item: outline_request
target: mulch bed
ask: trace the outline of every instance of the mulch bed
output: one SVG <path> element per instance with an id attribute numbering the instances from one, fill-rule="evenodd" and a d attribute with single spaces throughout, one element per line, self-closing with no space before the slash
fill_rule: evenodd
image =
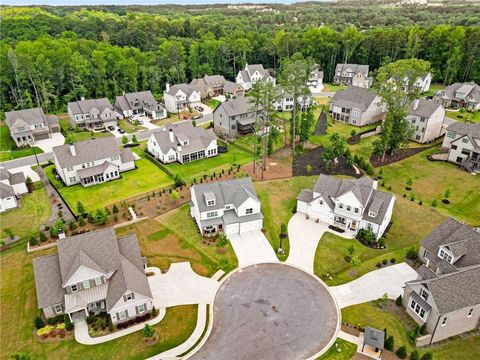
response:
<path id="1" fill-rule="evenodd" d="M 320 159 L 320 155 L 322 154 L 324 148 L 321 145 L 301 155 L 296 156 L 295 161 L 293 168 L 293 176 L 304 176 L 324 174 L 337 175 L 346 175 L 359 178 L 363 174 L 357 174 L 353 168 L 348 167 L 346 162 L 346 158 L 342 156 L 338 159 L 338 163 L 333 165 L 330 171 L 327 171 L 324 166 Z M 312 166 L 312 169 L 310 173 L 307 172 L 306 167 L 308 165 Z"/>
<path id="2" fill-rule="evenodd" d="M 327 124 L 327 115 L 326 113 L 322 111 L 319 116 L 314 133 L 316 135 L 324 135 L 326 134 Z"/>
<path id="3" fill-rule="evenodd" d="M 396 150 L 393 156 L 387 155 L 382 163 L 382 155 L 371 155 L 370 162 L 374 168 L 387 165 L 400 161 L 401 161 L 409 157 L 417 154 L 432 147 L 430 145 L 425 147 L 421 147 L 402 149 Z"/>

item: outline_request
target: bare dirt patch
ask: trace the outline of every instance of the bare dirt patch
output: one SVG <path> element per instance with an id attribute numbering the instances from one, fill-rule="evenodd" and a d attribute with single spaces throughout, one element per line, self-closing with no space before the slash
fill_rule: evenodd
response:
<path id="1" fill-rule="evenodd" d="M 263 174 L 263 180 L 268 180 L 285 178 L 292 177 L 291 149 L 287 148 L 276 152 L 267 158 L 267 170 Z M 246 165 L 242 169 L 254 180 L 262 180 L 262 175 L 261 166 L 257 166 L 255 174 L 253 168 L 253 162 Z"/>
<path id="2" fill-rule="evenodd" d="M 432 146 L 427 146 L 423 147 L 419 147 L 403 149 L 396 150 L 396 152 L 392 155 L 386 155 L 384 161 L 382 162 L 382 155 L 371 155 L 370 159 L 370 163 L 371 163 L 373 167 L 378 167 L 388 165 L 405 159 L 409 157 L 417 154 L 432 147 Z"/>

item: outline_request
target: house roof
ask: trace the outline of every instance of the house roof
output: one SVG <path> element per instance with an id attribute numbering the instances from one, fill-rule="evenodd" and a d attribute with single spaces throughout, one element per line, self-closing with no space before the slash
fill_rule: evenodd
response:
<path id="1" fill-rule="evenodd" d="M 180 83 L 182 84 L 177 84 L 170 86 L 169 90 L 166 93 L 170 95 L 175 96 L 178 92 L 180 90 L 186 94 L 188 98 L 193 92 L 198 91 L 195 86 L 185 83 Z"/>
<path id="2" fill-rule="evenodd" d="M 106 109 L 113 110 L 113 107 L 108 98 L 100 98 L 98 99 L 91 99 L 81 100 L 73 102 L 68 102 L 68 107 L 74 115 L 79 114 L 85 114 L 90 113 L 92 109 L 98 109 L 101 113 Z"/>
<path id="3" fill-rule="evenodd" d="M 82 179 L 90 177 L 96 175 L 103 174 L 106 169 L 112 164 L 107 161 L 102 162 L 104 163 L 95 166 L 89 167 L 83 169 L 79 169 L 77 172 L 78 176 Z"/>
<path id="4" fill-rule="evenodd" d="M 172 149 L 176 151 L 176 147 L 182 143 L 182 140 L 188 140 L 190 144 L 182 146 L 180 153 L 186 154 L 205 149 L 210 145 L 210 143 L 216 139 L 215 134 L 212 129 L 205 129 L 202 127 L 194 127 L 191 122 L 184 122 L 182 123 L 168 125 L 162 128 L 162 130 L 155 132 L 153 135 L 157 142 L 163 153 L 166 153 Z M 174 140 L 172 143 L 169 133 L 172 129 L 174 136 Z"/>
<path id="5" fill-rule="evenodd" d="M 468 124 L 463 123 L 455 121 L 447 127 L 447 131 L 452 131 L 458 134 L 462 135 L 466 135 L 470 137 L 471 138 L 475 138 L 480 139 L 480 123 Z"/>
<path id="6" fill-rule="evenodd" d="M 442 108 L 442 105 L 439 104 L 430 100 L 420 99 L 419 98 L 416 109 L 415 107 L 415 101 L 411 104 L 409 108 L 408 113 L 412 115 L 416 115 L 422 117 L 430 118 L 439 108 Z"/>
<path id="7" fill-rule="evenodd" d="M 114 306 L 127 290 L 141 294 L 152 299 L 151 291 L 145 274 L 143 270 L 143 262 L 135 235 L 131 235 L 118 239 L 113 228 L 103 230 L 95 231 L 57 240 L 58 254 L 53 256 L 57 260 L 51 259 L 52 255 L 35 259 L 34 264 L 35 279 L 40 308 L 62 302 L 65 291 L 61 286 L 66 284 L 76 271 L 82 266 L 110 276 L 108 281 L 107 306 L 107 312 Z M 48 291 L 53 291 L 53 295 L 48 295 Z"/>
<path id="8" fill-rule="evenodd" d="M 191 81 L 190 86 L 194 86 L 197 90 L 201 91 L 205 91 L 210 87 L 222 87 L 224 86 L 226 82 L 225 78 L 221 75 L 206 75 L 202 78 L 198 78 Z"/>
<path id="9" fill-rule="evenodd" d="M 231 81 L 225 81 L 224 88 L 224 93 L 234 93 L 235 91 L 242 90 L 243 88 L 241 85 Z"/>
<path id="10" fill-rule="evenodd" d="M 354 86 L 350 86 L 344 90 L 340 90 L 336 92 L 333 96 L 331 100 L 332 104 L 346 108 L 356 108 L 362 111 L 364 111 L 370 106 L 377 96 L 375 92 L 369 89 Z"/>
<path id="11" fill-rule="evenodd" d="M 340 63 L 336 65 L 336 70 L 335 68 L 335 72 L 342 71 L 349 69 L 354 73 L 358 73 L 359 72 L 363 73 L 367 78 L 369 70 L 369 65 L 349 64 L 340 64 Z"/>
<path id="12" fill-rule="evenodd" d="M 23 172 L 12 173 L 6 169 L 2 167 L 0 167 L 0 180 L 8 180 L 10 184 L 10 185 L 14 185 L 22 183 L 24 183 L 26 180 L 25 176 Z"/>
<path id="13" fill-rule="evenodd" d="M 53 150 L 54 156 L 57 160 L 62 168 L 82 164 L 88 162 L 102 160 L 114 156 L 120 156 L 132 151 L 129 149 L 125 149 L 121 150 L 117 145 L 114 137 L 106 137 L 105 138 L 101 138 L 83 141 L 72 144 L 73 145 L 66 144 L 54 147 Z M 76 155 L 72 155 L 71 147 L 74 147 Z"/>
<path id="14" fill-rule="evenodd" d="M 163 109 L 163 106 L 156 101 L 152 95 L 151 91 L 142 91 L 138 92 L 127 93 L 116 97 L 114 108 L 121 112 L 128 110 L 140 110 L 145 108 L 151 110 L 158 110 Z"/>
<path id="15" fill-rule="evenodd" d="M 255 112 L 254 108 L 253 99 L 250 97 L 239 97 L 227 100 L 219 105 L 215 110 L 216 111 L 221 108 L 226 112 L 228 116 L 234 116 L 251 112 Z M 259 106 L 259 110 L 261 109 Z"/>
<path id="16" fill-rule="evenodd" d="M 13 188 L 13 187 L 3 183 L 0 183 L 0 198 L 4 199 L 13 196 L 15 196 L 15 192 Z"/>
<path id="17" fill-rule="evenodd" d="M 257 201 L 259 201 L 254 188 L 250 177 L 236 179 L 212 183 L 198 184 L 194 185 L 192 188 L 195 194 L 196 204 L 200 212 L 224 208 L 225 204 L 232 204 L 237 207 L 244 203 L 248 198 L 252 198 Z M 214 206 L 207 206 L 204 195 L 205 192 L 214 193 L 216 201 Z"/>
<path id="18" fill-rule="evenodd" d="M 246 64 L 245 70 L 247 70 L 249 74 L 250 75 L 254 74 L 257 71 L 264 76 L 263 77 L 263 78 L 268 77 L 270 76 L 270 72 L 262 66 L 264 65 L 262 64 Z"/>
<path id="19" fill-rule="evenodd" d="M 369 345 L 375 348 L 382 349 L 384 348 L 385 332 L 380 330 L 375 329 L 367 326 L 368 327 L 365 327 L 363 344 L 365 345 Z"/>
<path id="20" fill-rule="evenodd" d="M 439 94 L 446 99 L 457 100 L 457 101 L 462 100 L 469 102 L 478 103 L 480 102 L 480 86 L 473 82 L 468 83 L 455 83 L 436 93 Z M 467 98 L 471 95 L 471 99 Z"/>
<path id="21" fill-rule="evenodd" d="M 32 125 L 42 123 L 48 126 L 48 121 L 42 109 L 38 107 L 36 108 L 18 110 L 5 112 L 5 120 L 8 126 L 10 127 L 18 120 L 22 121 L 29 125 Z"/>

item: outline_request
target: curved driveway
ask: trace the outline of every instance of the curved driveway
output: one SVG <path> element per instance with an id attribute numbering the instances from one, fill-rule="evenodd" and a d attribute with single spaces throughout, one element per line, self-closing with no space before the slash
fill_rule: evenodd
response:
<path id="1" fill-rule="evenodd" d="M 205 344 L 190 359 L 227 359 L 231 360 L 280 359 L 305 359 L 314 356 L 329 346 L 337 334 L 339 323 L 339 311 L 334 299 L 326 286 L 317 279 L 301 270 L 284 264 L 262 264 L 247 267 L 234 273 L 225 280 L 215 298 L 212 330 Z"/>

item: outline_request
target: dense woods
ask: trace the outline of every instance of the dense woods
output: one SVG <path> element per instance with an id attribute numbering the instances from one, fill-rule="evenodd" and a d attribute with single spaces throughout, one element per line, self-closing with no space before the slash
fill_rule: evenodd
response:
<path id="1" fill-rule="evenodd" d="M 430 61 L 435 81 L 449 83 L 456 81 L 480 81 L 480 6 L 471 4 L 433 7 L 406 6 L 315 4 L 306 3 L 297 5 L 239 6 L 166 6 L 43 7 L 1 7 L 0 78 L 1 111 L 41 105 L 48 112 L 64 111 L 67 102 L 78 98 L 106 96 L 112 98 L 124 91 L 149 89 L 160 96 L 167 82 L 177 83 L 208 74 L 219 73 L 230 79 L 247 63 L 261 63 L 279 75 L 282 61 L 298 51 L 318 62 L 324 71 L 326 83 L 332 79 L 334 66 L 338 62 L 352 62 L 370 65 L 371 70 L 401 58 L 418 58 Z"/>

